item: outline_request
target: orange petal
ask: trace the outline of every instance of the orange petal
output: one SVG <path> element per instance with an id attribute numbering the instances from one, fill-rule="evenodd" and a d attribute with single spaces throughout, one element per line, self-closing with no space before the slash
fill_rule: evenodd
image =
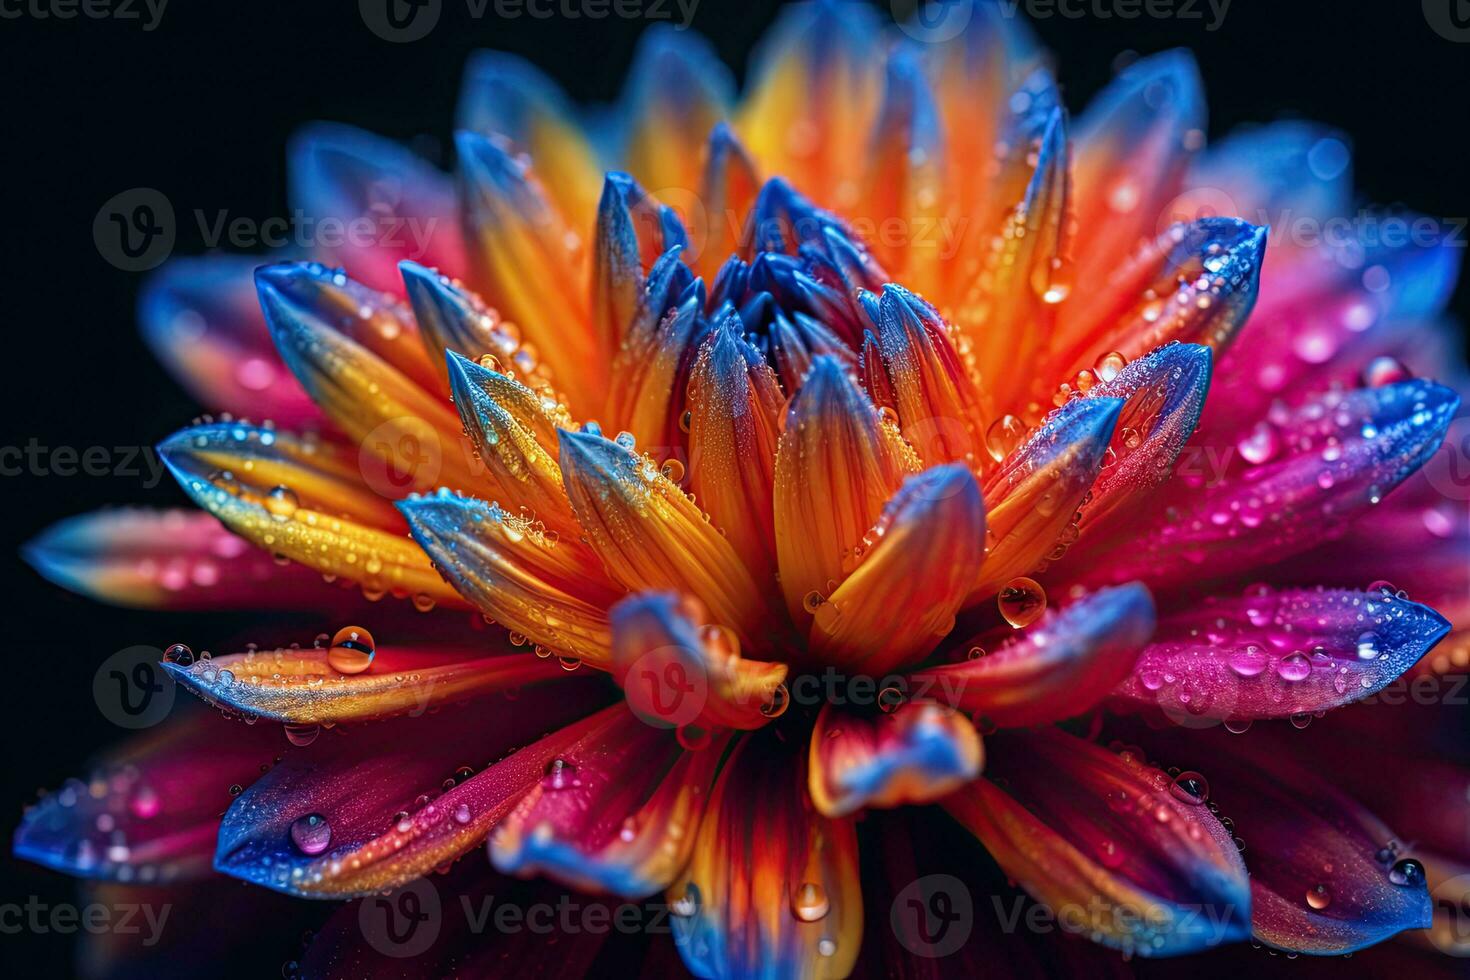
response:
<path id="1" fill-rule="evenodd" d="M 668 197 L 674 205 L 683 197 L 691 197 L 700 187 L 700 164 L 704 135 L 725 119 L 733 92 L 733 82 L 711 45 L 695 33 L 656 24 L 641 36 L 623 98 L 624 110 L 631 119 L 622 155 L 630 172 L 660 198 Z"/>
<path id="2" fill-rule="evenodd" d="M 962 464 L 949 464 L 909 477 L 885 508 L 880 519 L 853 552 L 854 569 L 813 613 L 810 635 L 811 651 L 821 659 L 879 676 L 922 656 L 953 628 L 955 615 L 972 589 L 985 558 L 985 510 L 975 478 Z"/>
<path id="3" fill-rule="evenodd" d="M 865 807 L 889 808 L 911 803 L 924 803 L 943 797 L 980 774 L 983 754 L 980 737 L 968 719 L 951 708 L 925 701 L 909 701 L 894 710 L 867 717 L 825 704 L 810 735 L 809 788 L 815 809 L 829 817 L 841 817 Z"/>
<path id="4" fill-rule="evenodd" d="M 648 724 L 658 727 L 680 727 L 754 729 L 764 726 L 785 707 L 787 694 L 781 684 L 787 676 L 787 665 L 743 659 L 733 635 L 716 624 L 706 624 L 707 617 L 698 602 L 669 593 L 642 593 L 622 601 L 610 612 L 613 626 L 612 671 L 634 711 Z"/>
<path id="5" fill-rule="evenodd" d="M 803 624 L 811 614 L 808 595 L 826 596 L 850 571 L 844 560 L 876 524 L 889 498 L 898 490 L 905 476 L 918 471 L 921 465 L 892 422 L 883 419 L 837 359 L 825 356 L 816 358 L 790 408 L 776 455 L 774 522 L 782 588 L 793 616 Z"/>
<path id="6" fill-rule="evenodd" d="M 708 282 L 714 282 L 719 269 L 727 259 L 738 251 L 746 219 L 756 200 L 760 187 L 754 163 L 732 129 L 723 122 L 714 127 L 709 137 L 701 182 L 700 207 L 688 216 L 692 245 L 690 255 L 698 274 Z"/>

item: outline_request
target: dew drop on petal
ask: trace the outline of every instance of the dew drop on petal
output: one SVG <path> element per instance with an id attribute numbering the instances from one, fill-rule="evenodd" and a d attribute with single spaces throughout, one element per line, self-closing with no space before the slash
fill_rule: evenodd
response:
<path id="1" fill-rule="evenodd" d="M 296 493 L 285 485 L 277 485 L 267 495 L 265 501 L 265 508 L 274 521 L 288 521 L 299 509 L 299 499 Z"/>
<path id="2" fill-rule="evenodd" d="M 1425 881 L 1425 870 L 1421 863 L 1413 859 L 1402 859 L 1395 863 L 1390 870 L 1388 876 L 1391 883 L 1400 886 L 1406 887 L 1417 886 Z"/>
<path id="3" fill-rule="evenodd" d="M 290 828 L 290 835 L 293 842 L 302 853 L 311 856 L 323 853 L 330 844 L 332 834 L 329 823 L 322 815 L 314 813 L 294 820 Z"/>
<path id="4" fill-rule="evenodd" d="M 1046 609 L 1047 597 L 1043 587 L 1033 579 L 1025 577 L 1018 577 L 1009 581 L 1000 591 L 997 596 L 997 602 L 1000 613 L 1011 626 L 1019 629 L 1036 621 Z"/>
<path id="5" fill-rule="evenodd" d="M 1314 910 L 1321 910 L 1326 908 L 1331 904 L 1332 895 L 1326 885 L 1319 884 L 1307 890 L 1306 897 L 1307 904 Z"/>
<path id="6" fill-rule="evenodd" d="M 1199 805 L 1205 803 L 1209 797 L 1209 785 L 1206 779 L 1201 773 L 1194 771 L 1184 771 L 1175 777 L 1170 787 L 1170 793 L 1176 800 L 1189 805 Z"/>
<path id="7" fill-rule="evenodd" d="M 804 922 L 816 922 L 825 917 L 830 909 L 830 902 L 826 892 L 820 884 L 805 881 L 792 896 L 792 910 L 795 917 Z"/>
<path id="8" fill-rule="evenodd" d="M 342 674 L 357 674 L 366 671 L 372 664 L 375 654 L 375 642 L 370 632 L 360 626 L 348 626 L 338 631 L 332 639 L 328 655 L 328 666 Z"/>

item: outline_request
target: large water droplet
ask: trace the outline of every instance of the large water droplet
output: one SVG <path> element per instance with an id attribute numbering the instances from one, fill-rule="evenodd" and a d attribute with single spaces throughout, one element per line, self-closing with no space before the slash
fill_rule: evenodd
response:
<path id="1" fill-rule="evenodd" d="M 294 820 L 290 828 L 290 835 L 293 842 L 302 853 L 311 856 L 323 853 L 331 843 L 331 827 L 322 815 L 314 813 Z"/>
<path id="2" fill-rule="evenodd" d="M 1310 676 L 1312 668 L 1309 660 L 1304 654 L 1298 651 L 1290 654 L 1280 660 L 1277 665 L 1276 670 L 1277 674 L 1284 680 L 1295 682 L 1303 680 Z"/>
<path id="3" fill-rule="evenodd" d="M 371 634 L 364 628 L 357 626 L 348 626 L 338 631 L 332 639 L 328 655 L 328 665 L 342 674 L 356 674 L 366 671 L 372 664 L 375 654 L 375 641 Z"/>
<path id="4" fill-rule="evenodd" d="M 1041 585 L 1031 578 L 1017 577 L 1008 582 L 997 595 L 997 602 L 1000 613 L 1013 628 L 1022 628 L 1036 621 L 1045 611 L 1047 603 L 1047 596 Z"/>
<path id="5" fill-rule="evenodd" d="M 168 647 L 164 653 L 164 660 L 180 667 L 188 667 L 194 663 L 195 657 L 192 649 L 182 643 L 177 643 Z"/>
<path id="6" fill-rule="evenodd" d="M 319 724 L 285 723 L 284 728 L 285 736 L 291 744 L 300 747 L 304 747 L 313 743 L 319 735 L 321 730 Z"/>
<path id="7" fill-rule="evenodd" d="M 827 915 L 830 909 L 830 904 L 827 894 L 821 885 L 813 882 L 806 882 L 801 885 L 792 896 L 792 912 L 802 922 L 812 922 L 819 921 Z"/>
<path id="8" fill-rule="evenodd" d="M 277 485 L 267 495 L 265 502 L 265 508 L 274 520 L 281 521 L 289 520 L 299 509 L 299 499 L 296 493 L 288 487 L 283 485 Z"/>
<path id="9" fill-rule="evenodd" d="M 1423 883 L 1425 879 L 1425 871 L 1423 865 L 1416 860 L 1406 858 L 1395 863 L 1390 870 L 1388 875 L 1390 882 L 1396 885 L 1406 887 L 1417 886 Z"/>
<path id="10" fill-rule="evenodd" d="M 1332 895 L 1326 885 L 1319 884 L 1307 890 L 1306 897 L 1307 904 L 1314 910 L 1321 910 L 1326 908 L 1331 904 Z"/>
<path id="11" fill-rule="evenodd" d="M 1209 785 L 1206 779 L 1201 773 L 1194 771 L 1185 771 L 1175 777 L 1170 787 L 1170 793 L 1177 800 L 1189 805 L 1199 805 L 1205 803 L 1209 797 Z"/>
<path id="12" fill-rule="evenodd" d="M 577 784 L 576 775 L 576 766 L 559 757 L 548 762 L 545 768 L 545 773 L 541 782 L 543 787 L 554 790 L 560 790 Z"/>

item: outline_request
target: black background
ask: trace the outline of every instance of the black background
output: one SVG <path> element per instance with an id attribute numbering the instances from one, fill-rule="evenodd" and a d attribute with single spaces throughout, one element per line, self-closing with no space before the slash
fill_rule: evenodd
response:
<path id="1" fill-rule="evenodd" d="M 426 40 L 388 44 L 365 29 L 355 2 L 216 2 L 173 0 L 152 33 L 133 20 L 0 19 L 0 75 L 4 96 L 4 297 L 0 327 L 4 445 L 136 446 L 150 444 L 188 421 L 198 409 L 149 357 L 132 322 L 138 277 L 107 265 L 92 242 L 91 221 L 105 199 L 142 185 L 163 191 L 181 214 L 199 208 L 259 219 L 286 214 L 283 142 L 306 120 L 336 119 L 409 141 L 432 155 L 447 144 L 462 64 L 469 51 L 487 46 L 523 54 L 559 79 L 579 101 L 605 102 L 616 96 L 645 20 L 470 19 L 463 0 L 444 0 L 444 16 Z M 1465 135 L 1470 44 L 1451 43 L 1430 29 L 1416 0 L 1234 0 L 1220 30 L 1207 33 L 1204 20 L 1044 19 L 1034 26 L 1054 52 L 1073 111 L 1109 79 L 1117 55 L 1188 45 L 1197 55 L 1208 90 L 1212 140 L 1242 122 L 1297 115 L 1334 124 L 1354 137 L 1357 184 L 1366 202 L 1399 203 L 1445 219 L 1470 214 Z M 90 752 L 125 735 L 99 715 L 90 693 L 91 675 L 100 659 L 125 646 L 273 626 L 244 618 L 196 620 L 102 608 L 50 588 L 18 560 L 20 544 L 56 519 L 112 502 L 180 504 L 184 497 L 169 481 L 149 491 L 139 477 L 1 477 L 0 570 L 6 594 L 4 790 L 0 794 L 0 834 L 8 842 L 25 801 L 80 770 Z M 773 0 L 700 0 L 693 23 L 742 79 L 746 55 L 779 4 Z M 6 844 L 2 901 L 67 901 L 71 885 L 52 873 L 12 861 Z M 71 969 L 68 936 L 0 936 L 7 963 L 25 960 L 55 976 Z M 235 961 L 242 975 L 273 975 L 297 944 L 293 935 L 261 938 L 257 962 Z M 180 221 L 179 253 L 201 250 L 193 223 Z M 1470 311 L 1470 292 L 1462 282 L 1453 304 L 1462 320 Z"/>

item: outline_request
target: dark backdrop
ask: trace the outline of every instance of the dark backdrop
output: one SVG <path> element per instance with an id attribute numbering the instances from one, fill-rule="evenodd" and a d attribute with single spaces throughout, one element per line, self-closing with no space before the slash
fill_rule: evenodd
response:
<path id="1" fill-rule="evenodd" d="M 446 0 L 438 29 L 416 43 L 389 44 L 368 31 L 351 0 L 216 2 L 173 0 L 151 32 L 135 20 L 0 18 L 5 163 L 3 365 L 4 445 L 146 445 L 186 423 L 197 408 L 146 354 L 132 322 L 137 277 L 103 262 L 92 242 L 91 221 L 106 198 L 137 185 L 159 188 L 181 209 L 201 208 L 260 218 L 286 213 L 282 144 L 297 124 L 314 119 L 342 120 L 435 149 L 446 144 L 463 59 L 476 47 L 496 47 L 525 55 L 559 79 L 579 101 L 607 101 L 618 91 L 643 20 L 471 20 L 463 0 Z M 1054 52 L 1074 110 L 1109 78 L 1117 55 L 1185 45 L 1196 51 L 1208 89 L 1212 139 L 1241 122 L 1295 115 L 1331 122 L 1354 136 L 1357 183 L 1367 198 L 1443 217 L 1468 215 L 1465 93 L 1470 86 L 1470 44 L 1453 42 L 1432 30 L 1416 1 L 1345 3 L 1334 0 L 1234 0 L 1220 29 L 1209 33 L 1201 20 L 1045 19 L 1035 27 Z M 0 796 L 0 837 L 8 843 L 23 803 L 81 768 L 90 751 L 125 734 L 100 716 L 89 693 L 99 659 L 125 646 L 255 628 L 245 618 L 204 623 L 98 607 L 49 587 L 18 561 L 18 545 L 55 519 L 109 502 L 183 503 L 171 480 L 150 491 L 138 477 L 1 477 L 0 566 L 6 602 L 4 789 Z M 742 77 L 748 51 L 779 5 L 777 0 L 700 0 L 692 23 Z M 5 843 L 3 901 L 67 901 L 71 886 L 58 876 L 11 860 Z M 53 975 L 70 969 L 68 936 L 3 936 L 6 962 L 20 952 Z M 259 944 L 259 962 L 236 961 L 242 975 L 272 975 L 291 954 L 295 936 Z M 181 222 L 180 253 L 200 249 L 190 222 Z M 1454 303 L 1459 316 L 1470 314 L 1470 292 L 1462 282 Z"/>

